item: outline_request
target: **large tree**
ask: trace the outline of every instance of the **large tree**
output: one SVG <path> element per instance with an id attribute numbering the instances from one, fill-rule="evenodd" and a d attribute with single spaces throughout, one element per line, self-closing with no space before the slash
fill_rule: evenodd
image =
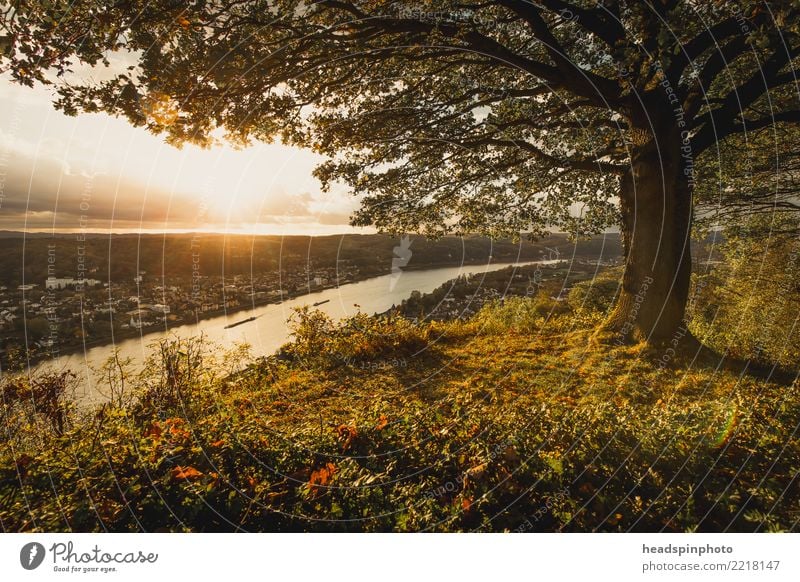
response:
<path id="1" fill-rule="evenodd" d="M 581 235 L 619 223 L 624 237 L 626 265 L 622 289 L 607 326 L 624 337 L 658 342 L 670 338 L 682 322 L 689 289 L 691 262 L 689 242 L 695 205 L 695 169 L 714 165 L 720 145 L 734 139 L 776 149 L 770 131 L 800 122 L 800 103 L 794 68 L 800 49 L 797 1 L 713 0 L 547 0 L 482 2 L 421 0 L 417 2 L 256 0 L 141 1 L 13 1 L 3 12 L 5 65 L 18 83 L 54 83 L 58 106 L 68 113 L 101 110 L 126 116 L 132 123 L 165 133 L 172 142 L 210 143 L 223 127 L 227 138 L 238 141 L 275 139 L 315 149 L 330 158 L 316 170 L 324 185 L 343 180 L 363 201 L 353 221 L 389 231 L 520 233 L 559 227 Z M 105 66 L 124 60 L 130 65 L 105 81 L 91 83 L 72 71 L 79 65 Z M 736 203 L 728 189 L 706 188 L 706 202 Z M 766 196 L 767 206 L 780 196 L 791 205 L 791 195 Z"/>

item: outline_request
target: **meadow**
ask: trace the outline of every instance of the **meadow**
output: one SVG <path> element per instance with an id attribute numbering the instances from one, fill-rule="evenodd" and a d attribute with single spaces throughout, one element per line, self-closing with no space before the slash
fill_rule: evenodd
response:
<path id="1" fill-rule="evenodd" d="M 798 528 L 800 396 L 796 377 L 717 355 L 708 348 L 696 353 L 620 343 L 596 331 L 609 300 L 600 284 L 578 284 L 564 303 L 543 294 L 491 304 L 467 321 L 413 325 L 404 319 L 360 315 L 336 324 L 320 313 L 306 310 L 295 313 L 295 339 L 274 356 L 253 358 L 245 345 L 223 355 L 200 338 L 165 340 L 142 374 L 130 374 L 122 362 L 110 361 L 106 371 L 113 399 L 95 410 L 78 410 L 69 401 L 70 372 L 38 376 L 6 374 L 3 385 L 3 444 L 0 448 L 0 522 L 5 531 L 785 531 Z"/>

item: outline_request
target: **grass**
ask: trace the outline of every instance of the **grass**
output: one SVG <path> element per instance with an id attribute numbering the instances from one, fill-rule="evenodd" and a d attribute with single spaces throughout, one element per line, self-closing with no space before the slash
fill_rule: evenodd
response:
<path id="1" fill-rule="evenodd" d="M 798 384 L 774 382 L 680 357 L 658 365 L 661 354 L 643 345 L 609 346 L 591 340 L 595 314 L 547 304 L 541 297 L 487 307 L 470 321 L 413 326 L 401 319 L 381 320 L 360 316 L 337 325 L 312 311 L 297 314 L 296 340 L 275 357 L 253 361 L 244 371 L 228 375 L 219 356 L 195 341 L 166 345 L 142 377 L 127 377 L 129 400 L 91 411 L 68 410 L 70 422 L 54 427 L 52 416 L 34 411 L 35 390 L 18 383 L 13 394 L 6 379 L 3 414 L 6 437 L 0 452 L 0 517 L 4 531 L 785 531 L 797 530 L 800 458 Z"/>

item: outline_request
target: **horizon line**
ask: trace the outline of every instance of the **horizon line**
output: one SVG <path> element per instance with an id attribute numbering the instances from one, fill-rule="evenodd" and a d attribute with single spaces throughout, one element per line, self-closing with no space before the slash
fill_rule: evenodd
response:
<path id="1" fill-rule="evenodd" d="M 399 233 L 395 235 L 386 233 L 374 232 L 363 233 L 348 231 L 320 233 L 308 233 L 294 232 L 290 233 L 270 232 L 259 232 L 243 230 L 226 231 L 220 230 L 186 229 L 142 229 L 132 230 L 122 229 L 118 230 L 114 229 L 87 230 L 83 229 L 45 229 L 33 228 L 20 230 L 8 229 L 0 229 L 0 235 L 44 235 L 63 236 L 67 235 L 100 236 L 137 235 L 143 236 L 162 235 L 213 235 L 236 236 L 316 237 L 337 236 L 365 236 L 378 235 L 391 237 L 412 235 L 417 236 L 426 236 L 420 233 L 410 232 Z M 444 237 L 476 237 L 492 238 L 478 233 L 471 233 L 463 235 L 445 234 Z M 616 231 L 608 231 L 591 236 L 604 236 L 610 234 L 620 234 Z M 547 233 L 551 235 L 558 234 L 565 235 L 569 233 L 554 230 Z M 528 233 L 519 233 L 523 235 Z"/>

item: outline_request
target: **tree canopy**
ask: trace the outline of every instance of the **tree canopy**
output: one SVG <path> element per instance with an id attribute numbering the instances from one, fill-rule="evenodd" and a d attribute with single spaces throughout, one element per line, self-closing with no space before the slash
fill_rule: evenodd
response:
<path id="1" fill-rule="evenodd" d="M 798 2 L 657 0 L 442 2 L 228 0 L 103 2 L 79 0 L 72 2 L 12 2 L 3 10 L 3 65 L 20 84 L 51 83 L 57 92 L 56 105 L 68 113 L 101 110 L 125 116 L 135 125 L 166 133 L 171 143 L 210 143 L 222 135 L 237 142 L 277 139 L 311 148 L 330 157 L 316 172 L 324 185 L 344 180 L 364 202 L 354 221 L 390 230 L 520 232 L 558 226 L 577 233 L 593 232 L 618 221 L 615 198 L 619 179 L 628 169 L 632 149 L 663 129 L 653 119 L 653 111 L 668 111 L 681 130 L 690 173 L 702 153 L 714 163 L 720 145 L 728 136 L 757 134 L 764 151 L 775 153 L 774 128 L 800 120 L 795 65 L 800 48 Z M 794 193 L 780 189 L 759 202 L 774 205 L 776 195 L 790 201 Z M 721 187 L 706 192 L 706 203 L 719 204 Z M 108 74 L 87 73 L 85 65 L 108 67 Z"/>

